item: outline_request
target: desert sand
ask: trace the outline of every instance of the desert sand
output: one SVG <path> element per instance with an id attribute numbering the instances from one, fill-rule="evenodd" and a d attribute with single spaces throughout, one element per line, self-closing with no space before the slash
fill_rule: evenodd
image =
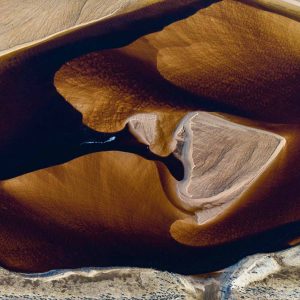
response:
<path id="1" fill-rule="evenodd" d="M 87 266 L 138 265 L 167 268 L 199 266 L 210 250 L 221 257 L 223 246 L 235 245 L 257 235 L 299 222 L 300 136 L 299 82 L 300 24 L 293 18 L 263 10 L 237 1 L 225 0 L 211 5 L 204 1 L 182 1 L 175 7 L 162 1 L 115 1 L 113 5 L 99 6 L 93 1 L 79 2 L 71 10 L 66 1 L 49 8 L 47 31 L 20 31 L 18 26 L 3 33 L 0 62 L 1 110 L 0 133 L 1 139 L 0 158 L 3 169 L 13 172 L 0 183 L 1 190 L 0 263 L 6 268 L 25 271 L 43 271 L 51 269 Z M 175 180 L 164 163 L 150 160 L 129 150 L 94 153 L 79 157 L 74 149 L 83 124 L 92 130 L 113 136 L 127 125 L 134 137 L 155 155 L 163 159 L 174 153 L 183 163 L 185 176 L 182 181 Z M 20 19 L 29 17 L 29 28 L 40 28 L 44 21 L 42 3 L 35 13 L 35 22 L 30 19 L 31 13 L 23 9 L 18 12 Z M 270 244 L 283 247 L 299 233 L 290 229 Z M 217 269 L 227 264 L 211 258 L 202 270 Z M 64 21 L 51 23 L 52 17 Z M 255 247 L 265 247 L 264 243 L 256 243 Z"/>

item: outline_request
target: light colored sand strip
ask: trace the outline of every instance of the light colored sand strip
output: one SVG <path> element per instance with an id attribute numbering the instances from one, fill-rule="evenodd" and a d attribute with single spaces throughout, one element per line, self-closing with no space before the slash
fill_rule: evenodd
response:
<path id="1" fill-rule="evenodd" d="M 244 2 L 250 4 L 257 5 L 274 12 L 280 14 L 293 18 L 299 21 L 300 21 L 300 1 L 298 0 L 244 0 L 241 2 Z"/>
<path id="2" fill-rule="evenodd" d="M 284 138 L 276 134 L 262 130 L 245 126 L 231 122 L 225 119 L 207 112 L 190 113 L 179 126 L 175 134 L 180 149 L 177 154 L 182 160 L 186 169 L 185 179 L 178 183 L 178 194 L 181 200 L 180 204 L 186 209 L 191 211 L 200 210 L 214 210 L 214 213 L 219 213 L 220 209 L 215 209 L 220 206 L 236 199 L 261 175 L 277 156 L 286 143 Z"/>
<path id="3" fill-rule="evenodd" d="M 195 212 L 198 223 L 203 223 L 220 214 L 235 200 L 239 198 L 248 188 L 270 165 L 286 144 L 285 138 L 274 133 L 232 122 L 224 118 L 208 112 L 199 111 L 187 114 L 181 121 L 174 134 L 174 154 L 184 163 L 185 175 L 182 181 L 177 182 L 177 199 L 172 199 L 183 209 Z M 156 143 L 161 142 L 156 136 L 158 129 L 158 117 L 154 114 L 145 113 L 132 116 L 127 121 L 131 131 L 139 141 L 151 147 Z"/>

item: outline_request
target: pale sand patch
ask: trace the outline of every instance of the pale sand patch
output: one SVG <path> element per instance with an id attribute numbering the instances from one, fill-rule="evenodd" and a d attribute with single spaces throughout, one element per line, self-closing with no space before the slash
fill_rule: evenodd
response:
<path id="1" fill-rule="evenodd" d="M 183 180 L 176 183 L 177 199 L 173 199 L 178 206 L 188 211 L 195 212 L 197 222 L 201 224 L 220 214 L 245 192 L 249 187 L 268 167 L 278 155 L 286 143 L 285 138 L 274 133 L 232 122 L 214 114 L 200 111 L 187 114 L 180 122 L 175 132 L 171 148 L 179 159 L 183 162 L 185 170 L 185 176 Z M 131 131 L 139 141 L 151 147 L 159 141 L 156 137 L 156 132 L 160 129 L 159 120 L 155 114 L 149 114 L 145 113 L 132 116 L 127 120 Z"/>
<path id="2" fill-rule="evenodd" d="M 186 168 L 185 179 L 177 184 L 177 191 L 183 208 L 192 211 L 197 211 L 197 219 L 200 224 L 222 212 L 228 205 L 232 201 L 239 198 L 244 191 L 261 175 L 277 156 L 286 143 L 285 138 L 271 132 L 234 123 L 223 118 L 206 112 L 197 112 L 189 114 L 178 127 L 175 136 L 179 146 L 181 148 L 179 156 Z"/>

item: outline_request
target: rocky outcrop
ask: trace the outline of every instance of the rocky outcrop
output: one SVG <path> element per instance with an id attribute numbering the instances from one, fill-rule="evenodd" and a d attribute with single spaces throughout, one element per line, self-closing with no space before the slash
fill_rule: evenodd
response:
<path id="1" fill-rule="evenodd" d="M 248 300 L 256 299 L 277 300 L 300 299 L 300 246 L 288 250 L 276 253 L 266 254 L 259 254 L 246 258 L 236 265 L 232 267 L 223 274 L 225 274 L 222 280 L 222 293 L 221 299 L 226 300 L 237 300 L 241 299 Z"/>
<path id="2" fill-rule="evenodd" d="M 53 271 L 47 273 L 31 274 L 23 274 L 11 272 L 4 269 L 0 269 L 0 300 L 23 299 L 47 300 L 54 299 L 97 299 L 101 300 L 126 299 L 144 300 L 149 299 L 164 299 L 173 300 L 177 299 L 230 300 L 254 299 L 267 300 L 293 300 L 300 299 L 300 288 L 299 284 L 300 274 L 300 245 L 289 250 L 268 254 L 259 254 L 245 258 L 237 264 L 221 272 L 199 276 L 186 276 L 149 269 L 127 268 L 85 269 Z"/>

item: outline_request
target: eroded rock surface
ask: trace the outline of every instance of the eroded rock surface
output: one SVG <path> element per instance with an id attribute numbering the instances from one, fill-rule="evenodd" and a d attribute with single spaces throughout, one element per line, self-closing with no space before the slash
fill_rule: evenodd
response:
<path id="1" fill-rule="evenodd" d="M 300 299 L 300 245 L 290 249 L 276 253 L 255 255 L 245 258 L 237 264 L 221 272 L 200 276 L 186 276 L 149 269 L 127 268 L 87 269 L 52 271 L 47 273 L 31 274 L 33 275 L 10 272 L 4 269 L 0 270 L 0 300 L 25 299 L 47 300 L 52 299 L 105 299 L 109 300 L 118 299 L 171 299 L 238 300 L 242 299 L 279 300 L 293 300 Z"/>
<path id="2" fill-rule="evenodd" d="M 2 269 L 0 276 L 0 299 L 40 299 L 97 299 L 107 300 L 118 299 L 181 299 L 202 299 L 205 291 L 205 285 L 190 278 L 175 274 L 146 269 L 123 268 L 125 269 L 88 270 L 58 271 L 30 276 L 11 273 Z"/>
<path id="3" fill-rule="evenodd" d="M 230 269 L 234 271 L 227 277 L 225 276 L 222 286 L 222 299 L 226 300 L 253 299 L 283 300 L 296 299 L 300 299 L 300 245 L 291 249 L 277 253 L 267 254 L 260 254 L 249 257 L 243 260 L 238 264 Z"/>

